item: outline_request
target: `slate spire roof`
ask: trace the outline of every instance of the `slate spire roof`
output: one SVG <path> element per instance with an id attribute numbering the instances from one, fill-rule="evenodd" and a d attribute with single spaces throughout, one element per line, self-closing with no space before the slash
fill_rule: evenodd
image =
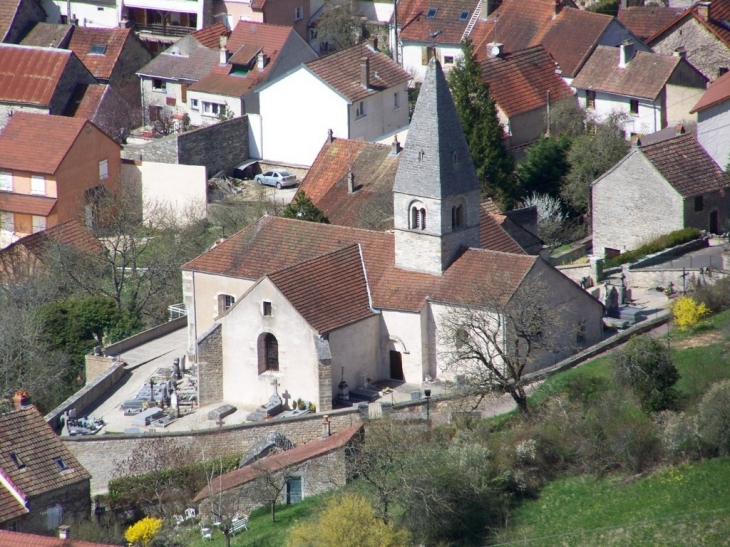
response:
<path id="1" fill-rule="evenodd" d="M 428 198 L 441 199 L 446 196 L 461 194 L 480 189 L 480 186 L 459 119 L 446 79 L 438 61 L 432 58 L 428 66 L 411 122 L 407 141 L 397 170 L 393 192 Z"/>

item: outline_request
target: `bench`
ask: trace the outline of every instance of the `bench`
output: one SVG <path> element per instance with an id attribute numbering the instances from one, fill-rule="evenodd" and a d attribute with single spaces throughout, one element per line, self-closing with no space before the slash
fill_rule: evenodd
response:
<path id="1" fill-rule="evenodd" d="M 236 533 L 242 529 L 244 529 L 247 531 L 248 516 L 247 515 L 238 519 L 234 519 L 231 524 L 231 534 L 235 536 Z"/>

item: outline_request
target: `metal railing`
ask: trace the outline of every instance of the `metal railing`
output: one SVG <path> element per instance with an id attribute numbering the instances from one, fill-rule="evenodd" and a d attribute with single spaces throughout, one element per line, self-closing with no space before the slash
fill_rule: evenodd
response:
<path id="1" fill-rule="evenodd" d="M 186 307 L 184 303 L 177 304 L 168 306 L 169 321 L 183 317 L 187 316 L 187 312 Z"/>
<path id="2" fill-rule="evenodd" d="M 149 33 L 160 36 L 177 37 L 184 37 L 196 30 L 194 27 L 185 27 L 177 25 L 147 24 L 149 25 L 134 24 L 134 29 L 136 32 Z"/>

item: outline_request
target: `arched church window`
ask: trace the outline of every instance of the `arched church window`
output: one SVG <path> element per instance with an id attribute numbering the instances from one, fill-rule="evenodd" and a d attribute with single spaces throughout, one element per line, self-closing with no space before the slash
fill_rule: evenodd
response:
<path id="1" fill-rule="evenodd" d="M 423 150 L 420 150 L 418 153 L 418 161 L 419 163 L 423 161 L 425 154 Z"/>
<path id="2" fill-rule="evenodd" d="M 272 333 L 263 333 L 259 336 L 258 347 L 259 374 L 268 371 L 279 371 L 279 362 L 278 341 Z"/>
<path id="3" fill-rule="evenodd" d="M 409 223 L 409 228 L 413 230 L 425 230 L 426 226 L 426 210 L 422 203 L 416 202 L 411 204 L 410 208 Z"/>
<path id="4" fill-rule="evenodd" d="M 463 202 L 459 201 L 452 206 L 452 229 L 456 229 L 464 227 L 466 225 L 465 210 L 465 206 Z"/>

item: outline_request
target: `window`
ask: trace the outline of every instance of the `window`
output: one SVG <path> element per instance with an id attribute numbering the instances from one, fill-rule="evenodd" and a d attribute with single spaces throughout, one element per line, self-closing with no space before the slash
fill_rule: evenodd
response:
<path id="1" fill-rule="evenodd" d="M 356 118 L 359 118 L 365 116 L 364 109 L 364 102 L 360 101 L 356 107 Z"/>
<path id="2" fill-rule="evenodd" d="M 195 99 L 191 98 L 190 101 L 190 106 L 191 110 L 199 110 L 199 103 L 198 99 Z"/>
<path id="3" fill-rule="evenodd" d="M 109 177 L 108 166 L 108 160 L 103 160 L 99 162 L 99 179 L 102 180 L 106 179 Z"/>
<path id="4" fill-rule="evenodd" d="M 469 342 L 469 335 L 467 331 L 463 328 L 458 328 L 455 334 L 455 346 L 457 350 L 464 348 Z"/>
<path id="5" fill-rule="evenodd" d="M 44 512 L 46 519 L 46 528 L 48 531 L 55 530 L 60 526 L 62 521 L 63 515 L 63 509 L 61 505 L 55 504 L 56 505 L 49 506 Z"/>
<path id="6" fill-rule="evenodd" d="M 458 203 L 460 204 L 455 204 L 452 208 L 452 229 L 456 229 L 461 228 L 465 226 L 465 207 L 463 203 Z"/>
<path id="7" fill-rule="evenodd" d="M 258 345 L 259 361 L 259 374 L 269 371 L 279 371 L 279 361 L 278 342 L 275 336 L 271 333 L 262 333 L 259 337 Z"/>
<path id="8" fill-rule="evenodd" d="M 695 212 L 699 212 L 703 211 L 704 207 L 704 198 L 701 194 L 700 196 L 696 196 L 694 199 L 694 210 Z"/>
<path id="9" fill-rule="evenodd" d="M 17 469 L 21 469 L 25 468 L 26 465 L 24 461 L 20 455 L 16 452 L 10 452 L 10 457 L 14 464 L 16 465 Z"/>
<path id="10" fill-rule="evenodd" d="M 452 56 L 444 56 L 444 60 L 443 61 L 445 65 L 453 65 L 454 63 L 454 57 Z"/>
<path id="11" fill-rule="evenodd" d="M 630 101 L 629 110 L 631 115 L 638 115 L 639 113 L 639 101 L 636 99 L 631 99 Z"/>
<path id="12" fill-rule="evenodd" d="M 467 21 L 469 17 L 469 10 L 462 10 L 459 17 L 459 21 Z"/>
<path id="13" fill-rule="evenodd" d="M 45 180 L 43 176 L 31 176 L 31 193 L 38 195 L 46 195 L 46 189 Z"/>
<path id="14" fill-rule="evenodd" d="M 584 343 L 586 341 L 585 328 L 585 321 L 581 319 L 578 323 L 576 327 L 576 340 L 578 344 Z"/>
<path id="15" fill-rule="evenodd" d="M 216 103 L 212 103 L 203 101 L 202 103 L 203 109 L 202 111 L 204 115 L 215 116 L 219 116 L 224 115 L 225 111 L 225 105 L 220 104 Z"/>
<path id="16" fill-rule="evenodd" d="M 728 67 L 719 67 L 718 72 L 718 77 L 723 75 L 727 73 L 729 69 Z"/>
<path id="17" fill-rule="evenodd" d="M 411 208 L 411 219 L 410 228 L 416 230 L 416 229 L 425 230 L 426 228 L 426 209 L 420 204 L 414 204 Z"/>
<path id="18" fill-rule="evenodd" d="M 32 215 L 32 233 L 36 233 L 42 231 L 46 229 L 46 217 Z"/>
<path id="19" fill-rule="evenodd" d="M 107 49 L 107 45 L 103 44 L 92 44 L 89 51 L 90 54 L 99 55 L 105 55 Z"/>
<path id="20" fill-rule="evenodd" d="M 53 460 L 57 465 L 60 471 L 64 471 L 69 469 L 69 468 L 65 461 L 60 457 L 55 457 L 57 458 L 53 458 Z"/>
<path id="21" fill-rule="evenodd" d="M 422 150 L 418 152 L 418 161 L 420 164 L 423 160 L 425 156 L 425 154 Z"/>
<path id="22" fill-rule="evenodd" d="M 273 315 L 272 312 L 272 303 L 269 301 L 264 301 L 263 304 L 263 315 L 269 317 Z"/>
<path id="23" fill-rule="evenodd" d="M 595 109 L 596 93 L 595 91 L 590 90 L 586 90 L 586 108 L 589 109 Z"/>
<path id="24" fill-rule="evenodd" d="M 430 60 L 435 57 L 436 53 L 436 48 L 432 46 L 422 48 L 422 65 L 427 66 Z"/>
<path id="25" fill-rule="evenodd" d="M 152 82 L 152 87 L 153 91 L 159 92 L 162 93 L 166 93 L 166 82 L 162 80 L 157 79 L 153 79 Z"/>
<path id="26" fill-rule="evenodd" d="M 236 300 L 233 295 L 225 294 L 218 294 L 218 316 L 222 315 L 226 312 L 232 307 Z"/>
<path id="27" fill-rule="evenodd" d="M 394 110 L 396 110 L 400 108 L 399 100 L 399 96 L 398 92 L 395 92 L 394 95 Z"/>
<path id="28" fill-rule="evenodd" d="M 454 168 L 458 167 L 459 163 L 458 159 L 458 155 L 456 151 L 455 150 L 452 154 L 452 164 Z"/>
<path id="29" fill-rule="evenodd" d="M 13 192 L 13 177 L 12 173 L 1 172 L 0 175 L 0 191 L 8 191 Z"/>
<path id="30" fill-rule="evenodd" d="M 299 21 L 303 19 L 303 7 L 299 7 L 295 8 L 295 21 Z"/>
<path id="31" fill-rule="evenodd" d="M 426 17 L 428 19 L 434 19 L 436 16 L 438 12 L 438 8 L 429 8 L 427 12 Z"/>
<path id="32" fill-rule="evenodd" d="M 312 28 L 311 30 L 310 28 L 310 40 L 314 40 L 317 38 L 318 34 L 317 30 L 316 28 Z"/>
<path id="33" fill-rule="evenodd" d="M 287 479 L 286 486 L 286 504 L 295 504 L 301 502 L 302 498 L 302 478 L 300 477 L 292 476 Z"/>

